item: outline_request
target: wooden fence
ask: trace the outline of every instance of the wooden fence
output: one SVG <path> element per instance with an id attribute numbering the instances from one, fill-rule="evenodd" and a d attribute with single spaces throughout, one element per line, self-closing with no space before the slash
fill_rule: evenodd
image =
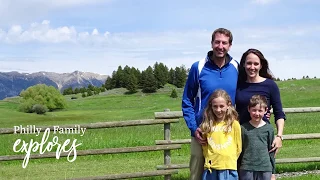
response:
<path id="1" fill-rule="evenodd" d="M 168 110 L 164 112 L 155 112 L 155 119 L 172 119 L 183 118 L 183 116 L 182 111 L 170 111 Z M 276 163 L 279 164 L 286 163 L 290 163 L 311 162 L 320 162 L 320 157 L 310 157 L 306 158 L 291 158 L 277 159 Z M 295 134 L 285 135 L 283 136 L 284 140 L 288 140 L 309 139 L 320 139 L 320 133 L 312 133 L 310 134 Z M 285 108 L 283 109 L 286 114 L 291 113 L 305 113 L 316 112 L 320 112 L 320 107 L 304 107 L 302 108 Z M 173 140 L 169 139 L 171 140 L 157 140 L 154 142 L 158 145 L 164 145 L 183 144 L 189 144 L 191 143 L 191 139 L 181 139 Z M 189 164 L 171 164 L 169 165 L 158 165 L 157 168 L 159 170 L 178 169 L 189 168 Z"/>
<path id="2" fill-rule="evenodd" d="M 102 180 L 121 179 L 136 178 L 156 176 L 163 176 L 167 180 L 171 179 L 171 175 L 178 173 L 178 170 L 184 168 L 189 168 L 188 164 L 171 164 L 171 150 L 180 149 L 182 144 L 188 144 L 192 141 L 189 139 L 183 139 L 171 140 L 171 132 L 170 123 L 179 123 L 179 118 L 183 117 L 181 111 L 167 111 L 165 112 L 155 112 L 155 119 L 137 120 L 133 120 L 110 122 L 105 122 L 86 124 L 82 124 L 81 127 L 89 129 L 112 128 L 134 126 L 164 124 L 164 140 L 155 140 L 156 145 L 150 146 L 142 146 L 118 148 L 93 149 L 87 150 L 81 150 L 77 151 L 77 156 L 123 153 L 139 152 L 160 151 L 164 151 L 164 164 L 156 166 L 157 170 L 149 172 L 142 172 L 118 174 L 109 175 L 94 177 L 89 177 L 77 178 L 73 180 Z M 310 162 L 320 162 L 320 157 L 313 157 L 311 158 L 295 158 L 277 159 L 277 163 L 287 163 Z M 312 134 L 298 134 L 284 135 L 284 139 L 288 140 L 303 139 L 315 139 L 320 138 L 320 133 L 314 133 Z M 289 113 L 316 112 L 320 112 L 320 107 L 311 107 L 309 108 L 284 108 L 285 113 Z M 25 155 L 9 155 L 7 156 L 0 156 L 0 161 L 23 160 Z M 43 154 L 32 155 L 29 157 L 33 159 L 46 158 L 56 158 L 56 153 L 45 153 Z M 14 133 L 14 128 L 0 128 L 0 135 L 10 134 Z M 73 128 L 75 125 L 65 125 L 59 127 L 66 128 Z M 49 128 L 53 131 L 53 127 L 41 127 L 41 131 Z M 68 155 L 67 153 L 61 153 L 61 157 L 64 157 Z"/>
<path id="3" fill-rule="evenodd" d="M 164 165 L 171 165 L 171 160 L 170 151 L 181 148 L 181 144 L 166 144 L 164 145 L 140 146 L 133 147 L 115 148 L 94 149 L 86 150 L 77 150 L 77 156 L 79 156 L 109 154 L 129 153 L 138 152 L 164 151 Z M 151 125 L 164 124 L 164 140 L 170 140 L 170 123 L 178 123 L 180 119 L 169 118 L 171 119 L 161 119 L 157 119 L 135 120 L 119 121 L 111 122 L 101 122 L 97 123 L 85 124 L 79 125 L 83 128 L 92 129 L 108 128 L 112 128 L 134 126 Z M 178 170 L 172 169 L 165 170 L 158 170 L 147 172 L 138 172 L 132 173 L 116 174 L 94 177 L 90 177 L 76 178 L 72 180 L 108 180 L 121 179 L 136 178 L 156 176 L 163 176 L 164 174 L 165 179 L 171 179 L 171 175 L 178 173 Z M 30 159 L 53 158 L 57 157 L 55 152 L 48 152 L 50 153 L 38 154 L 34 154 L 30 155 Z M 0 156 L 0 161 L 24 160 L 25 155 L 8 155 L 6 156 Z M 13 128 L 0 128 L 0 135 L 11 134 L 15 133 Z M 58 127 L 62 128 L 73 128 L 75 125 L 64 125 Z M 46 127 L 42 126 L 41 129 L 43 131 L 49 128 L 52 132 L 54 126 Z M 60 157 L 66 157 L 70 153 L 61 153 Z M 36 126 L 39 128 L 41 126 Z"/>

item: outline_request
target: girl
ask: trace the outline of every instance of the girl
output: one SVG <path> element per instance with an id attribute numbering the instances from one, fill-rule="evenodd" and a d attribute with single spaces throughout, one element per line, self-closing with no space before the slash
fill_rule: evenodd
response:
<path id="1" fill-rule="evenodd" d="M 230 97 L 225 90 L 217 90 L 210 96 L 207 107 L 205 109 L 203 122 L 199 125 L 202 132 L 203 137 L 207 139 L 207 144 L 202 146 L 204 158 L 205 158 L 203 180 L 238 180 L 237 165 L 237 160 L 241 152 L 242 147 L 241 144 L 241 130 L 240 125 L 237 119 L 238 115 L 236 111 L 233 107 Z"/>
<path id="2" fill-rule="evenodd" d="M 245 123 L 241 125 L 242 139 L 242 143 L 243 147 L 241 156 L 240 161 L 240 166 L 239 175 L 241 180 L 270 180 L 272 175 L 275 169 L 274 151 L 270 152 L 268 151 L 272 149 L 272 143 L 274 139 L 274 131 L 272 126 L 264 121 L 263 118 L 267 110 L 267 101 L 265 97 L 260 95 L 254 95 L 250 100 L 249 104 L 248 109 L 251 119 L 250 121 Z"/>

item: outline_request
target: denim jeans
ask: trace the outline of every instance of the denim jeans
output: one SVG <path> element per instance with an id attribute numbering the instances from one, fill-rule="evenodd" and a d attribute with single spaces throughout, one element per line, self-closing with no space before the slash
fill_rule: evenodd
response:
<path id="1" fill-rule="evenodd" d="M 245 180 L 270 180 L 272 175 L 272 172 L 255 171 L 251 171 L 243 170 L 240 169 L 239 173 L 240 179 Z"/>
<path id="2" fill-rule="evenodd" d="M 205 170 L 204 171 L 202 180 L 238 180 L 238 174 L 236 170 L 219 170 L 211 169 L 212 172 L 210 173 L 211 172 L 207 169 Z"/>

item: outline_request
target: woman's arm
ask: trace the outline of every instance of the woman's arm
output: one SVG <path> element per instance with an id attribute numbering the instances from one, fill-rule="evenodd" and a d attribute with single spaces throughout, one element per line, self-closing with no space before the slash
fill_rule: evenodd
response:
<path id="1" fill-rule="evenodd" d="M 279 150 L 282 146 L 282 138 L 284 127 L 284 122 L 286 118 L 282 108 L 282 104 L 281 100 L 280 93 L 279 89 L 277 85 L 274 81 L 271 82 L 270 91 L 270 103 L 273 109 L 273 113 L 275 118 L 275 122 L 277 129 L 277 134 L 273 141 L 272 146 L 273 148 L 269 151 L 275 151 L 275 155 L 277 154 Z"/>

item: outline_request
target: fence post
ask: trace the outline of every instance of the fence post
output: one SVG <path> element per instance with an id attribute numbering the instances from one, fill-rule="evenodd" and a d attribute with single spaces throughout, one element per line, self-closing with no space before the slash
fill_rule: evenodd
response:
<path id="1" fill-rule="evenodd" d="M 164 165 L 170 165 L 171 163 L 171 154 L 170 150 L 164 150 Z M 165 123 L 164 126 L 164 140 L 170 140 L 170 123 Z M 164 178 L 164 180 L 171 180 L 171 175 L 165 175 Z M 168 112 L 171 110 L 169 109 L 165 109 L 164 112 Z"/>

